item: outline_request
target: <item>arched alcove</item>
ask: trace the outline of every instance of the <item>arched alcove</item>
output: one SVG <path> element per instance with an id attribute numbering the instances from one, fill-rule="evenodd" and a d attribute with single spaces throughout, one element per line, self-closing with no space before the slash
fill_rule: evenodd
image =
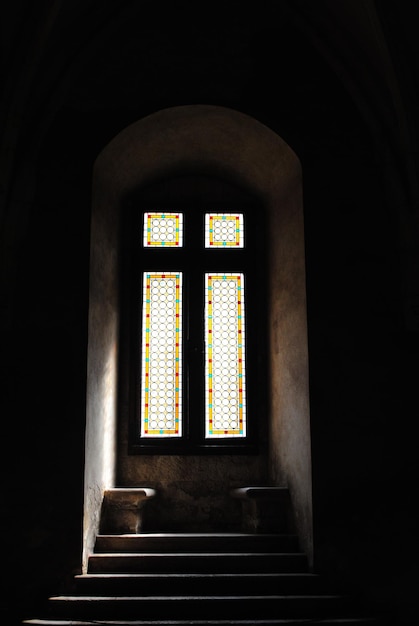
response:
<path id="1" fill-rule="evenodd" d="M 84 561 L 91 550 L 98 527 L 103 491 L 115 485 L 117 470 L 118 369 L 120 308 L 121 217 L 124 200 L 128 195 L 158 179 L 180 174 L 216 176 L 248 190 L 260 199 L 266 209 L 269 256 L 268 263 L 269 408 L 268 480 L 270 484 L 289 487 L 291 495 L 296 525 L 304 549 L 312 558 L 312 519 L 310 439 L 304 245 L 301 169 L 298 158 L 279 136 L 255 119 L 234 110 L 215 106 L 191 105 L 162 110 L 134 123 L 117 135 L 99 155 L 94 167 L 91 245 L 85 488 Z"/>

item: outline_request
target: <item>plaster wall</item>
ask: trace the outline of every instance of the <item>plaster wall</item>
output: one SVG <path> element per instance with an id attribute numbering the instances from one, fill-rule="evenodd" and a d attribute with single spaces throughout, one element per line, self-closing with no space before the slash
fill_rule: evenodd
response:
<path id="1" fill-rule="evenodd" d="M 290 488 L 297 526 L 305 549 L 312 555 L 310 442 L 309 423 L 303 220 L 300 164 L 292 150 L 270 129 L 244 114 L 229 109 L 203 105 L 178 107 L 161 111 L 139 121 L 118 134 L 99 156 L 95 165 L 93 190 L 90 334 L 89 352 L 85 524 L 85 558 L 91 548 L 97 528 L 98 503 L 104 490 L 117 475 L 119 485 L 155 486 L 160 493 L 159 518 L 162 526 L 190 523 L 189 527 L 209 525 L 213 528 L 237 518 L 237 503 L 227 496 L 232 487 L 248 484 L 273 484 Z M 235 184 L 248 189 L 262 201 L 268 213 L 271 256 L 270 283 L 271 296 L 270 313 L 271 419 L 269 450 L 256 456 L 190 457 L 128 456 L 123 428 L 117 458 L 111 440 L 116 428 L 119 293 L 116 279 L 120 255 L 119 226 L 124 196 L 156 179 L 172 176 L 179 172 L 221 176 Z"/>
<path id="2" fill-rule="evenodd" d="M 118 321 L 119 317 L 117 291 L 117 241 L 116 232 L 118 228 L 117 214 L 107 210 L 107 204 L 101 200 L 100 193 L 96 193 L 94 206 L 101 208 L 93 210 L 92 225 L 89 303 L 86 416 L 83 545 L 83 569 L 87 568 L 87 555 L 92 551 L 100 520 L 101 505 L 104 491 L 115 484 L 116 456 L 116 423 L 118 336 Z"/>

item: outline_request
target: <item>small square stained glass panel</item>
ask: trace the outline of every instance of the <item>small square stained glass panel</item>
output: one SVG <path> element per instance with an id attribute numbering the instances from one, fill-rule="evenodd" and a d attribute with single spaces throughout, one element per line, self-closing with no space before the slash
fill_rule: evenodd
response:
<path id="1" fill-rule="evenodd" d="M 205 248 L 244 248 L 244 221 L 243 214 L 237 213 L 207 213 L 205 216 Z"/>
<path id="2" fill-rule="evenodd" d="M 182 213 L 172 212 L 161 213 L 155 212 L 146 212 L 144 215 L 144 232 L 143 239 L 144 247 L 160 248 L 175 247 L 181 247 L 183 243 L 183 217 Z"/>

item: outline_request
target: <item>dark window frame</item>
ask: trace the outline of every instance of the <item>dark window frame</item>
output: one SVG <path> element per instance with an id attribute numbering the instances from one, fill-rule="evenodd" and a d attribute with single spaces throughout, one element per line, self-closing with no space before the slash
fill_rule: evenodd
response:
<path id="1" fill-rule="evenodd" d="M 121 321 L 123 340 L 123 351 L 128 368 L 123 371 L 128 377 L 128 407 L 129 417 L 128 448 L 129 454 L 172 455 L 258 454 L 259 421 L 266 410 L 266 330 L 266 256 L 263 211 L 262 206 L 244 202 L 175 202 L 154 204 L 135 201 L 129 203 L 123 236 L 125 243 L 125 260 L 123 264 L 123 315 Z M 182 437 L 153 438 L 140 436 L 141 362 L 140 342 L 141 338 L 142 274 L 149 269 L 153 271 L 183 271 L 183 433 Z M 246 337 L 246 399 L 247 431 L 245 437 L 205 439 L 204 326 L 204 274 L 218 271 L 244 273 L 246 305 L 245 325 Z M 143 216 L 145 211 L 165 211 L 178 211 L 184 213 L 184 229 L 183 248 L 143 248 Z M 244 249 L 204 249 L 204 221 L 206 212 L 243 213 L 245 222 L 244 230 L 245 242 Z"/>

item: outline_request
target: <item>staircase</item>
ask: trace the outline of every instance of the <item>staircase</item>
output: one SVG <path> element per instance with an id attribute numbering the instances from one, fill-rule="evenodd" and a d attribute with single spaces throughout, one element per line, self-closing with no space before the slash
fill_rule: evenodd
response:
<path id="1" fill-rule="evenodd" d="M 24 624 L 35 626 L 85 626 L 95 624 L 110 626 L 154 626 L 161 624 L 168 626 L 225 626 L 229 625 L 280 626 L 316 625 L 331 626 L 377 626 L 382 623 L 351 598 L 336 593 L 327 589 L 319 576 L 309 572 L 306 555 L 300 552 L 296 535 L 266 533 L 256 534 L 241 532 L 237 533 L 151 533 L 110 535 L 102 534 L 97 537 L 94 552 L 90 555 L 87 573 L 74 577 L 74 594 L 49 598 L 46 615 L 39 619 L 26 620 Z"/>

